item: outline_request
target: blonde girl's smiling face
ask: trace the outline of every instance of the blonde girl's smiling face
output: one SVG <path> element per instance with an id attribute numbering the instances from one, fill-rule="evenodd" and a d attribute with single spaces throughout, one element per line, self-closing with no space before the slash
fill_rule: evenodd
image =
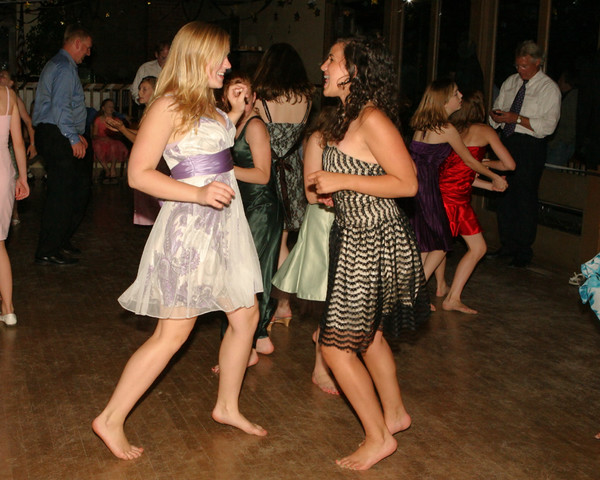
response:
<path id="1" fill-rule="evenodd" d="M 338 97 L 344 100 L 349 93 L 349 74 L 346 68 L 346 63 L 344 53 L 344 48 L 342 43 L 337 43 L 332 46 L 326 59 L 321 66 L 324 76 L 323 94 L 328 97 Z"/>
<path id="2" fill-rule="evenodd" d="M 462 105 L 462 93 L 457 89 L 459 88 L 454 84 L 452 96 L 450 98 L 444 106 L 449 116 L 460 109 Z"/>
<path id="3" fill-rule="evenodd" d="M 223 87 L 224 77 L 227 70 L 231 68 L 231 65 L 229 61 L 227 56 L 229 52 L 228 52 L 221 61 L 216 64 L 212 64 L 207 66 L 208 86 L 213 89 L 219 89 Z"/>

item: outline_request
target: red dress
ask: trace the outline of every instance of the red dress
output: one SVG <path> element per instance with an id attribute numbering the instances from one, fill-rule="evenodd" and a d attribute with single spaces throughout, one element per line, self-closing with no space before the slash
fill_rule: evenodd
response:
<path id="1" fill-rule="evenodd" d="M 108 129 L 103 117 L 98 117 L 94 120 L 94 124 L 96 127 L 97 135 L 92 141 L 95 157 L 103 164 L 117 162 L 121 163 L 126 161 L 129 153 L 127 148 L 123 142 L 111 136 L 114 133 Z"/>
<path id="2" fill-rule="evenodd" d="M 465 164 L 454 150 L 439 167 L 439 185 L 445 209 L 449 220 L 451 232 L 454 237 L 460 235 L 467 236 L 481 233 L 482 229 L 471 205 L 472 184 L 477 173 Z M 476 160 L 481 162 L 486 152 L 486 147 L 467 147 Z"/>

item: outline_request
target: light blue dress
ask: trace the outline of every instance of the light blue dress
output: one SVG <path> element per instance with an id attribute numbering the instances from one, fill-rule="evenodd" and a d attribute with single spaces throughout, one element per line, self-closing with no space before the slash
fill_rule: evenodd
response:
<path id="1" fill-rule="evenodd" d="M 600 252 L 596 256 L 581 266 L 581 272 L 587 279 L 579 288 L 580 295 L 583 303 L 589 303 L 591 308 L 600 320 Z"/>
<path id="2" fill-rule="evenodd" d="M 329 234 L 335 215 L 333 209 L 320 204 L 309 204 L 306 210 L 303 222 L 298 235 L 298 239 L 294 247 L 273 278 L 273 285 L 282 291 L 293 294 L 302 299 L 316 301 L 326 301 L 329 258 Z"/>

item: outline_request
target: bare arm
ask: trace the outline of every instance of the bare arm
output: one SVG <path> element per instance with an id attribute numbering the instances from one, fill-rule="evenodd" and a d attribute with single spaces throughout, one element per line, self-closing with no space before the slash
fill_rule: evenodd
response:
<path id="1" fill-rule="evenodd" d="M 308 181 L 308 177 L 313 173 L 322 170 L 322 162 L 323 148 L 321 145 L 321 140 L 322 136 L 320 132 L 314 132 L 307 141 L 303 152 L 304 174 L 304 184 L 305 194 L 309 204 L 319 203 L 319 197 L 316 191 L 314 184 Z"/>
<path id="2" fill-rule="evenodd" d="M 270 138 L 265 125 L 262 121 L 258 120 L 253 121 L 250 118 L 246 127 L 246 138 L 251 152 L 254 168 L 246 168 L 234 166 L 235 177 L 239 180 L 248 183 L 265 185 L 269 182 L 271 171 L 271 159 Z"/>
<path id="3" fill-rule="evenodd" d="M 493 191 L 493 187 L 491 182 L 484 180 L 483 180 L 478 177 L 476 177 L 473 182 L 472 185 L 474 187 L 486 190 Z"/>
<path id="4" fill-rule="evenodd" d="M 385 171 L 387 175 L 373 176 L 353 175 L 320 171 L 309 175 L 309 181 L 316 184 L 316 191 L 320 194 L 331 193 L 342 190 L 351 190 L 370 195 L 386 198 L 408 197 L 416 195 L 418 187 L 415 165 L 398 131 L 391 121 L 379 110 L 372 108 L 352 123 L 361 122 L 354 134 L 362 137 L 368 150 L 377 162 Z"/>
<path id="5" fill-rule="evenodd" d="M 507 188 L 507 184 L 506 180 L 499 176 L 484 165 L 476 160 L 465 145 L 463 141 L 455 127 L 449 124 L 444 129 L 441 138 L 445 139 L 452 147 L 466 165 L 476 172 L 491 179 L 495 190 L 499 191 L 503 191 Z"/>
<path id="6" fill-rule="evenodd" d="M 27 150 L 27 154 L 29 158 L 33 158 L 37 155 L 37 151 L 35 145 L 35 131 L 33 127 L 31 118 L 28 113 L 26 107 L 24 103 L 18 95 L 15 95 L 20 118 L 25 125 L 27 129 L 29 137 L 29 146 Z"/>
<path id="7" fill-rule="evenodd" d="M 178 181 L 156 170 L 159 161 L 168 142 L 178 141 L 183 135 L 174 135 L 175 126 L 178 118 L 171 108 L 173 100 L 168 97 L 163 97 L 156 100 L 149 108 L 147 115 L 139 130 L 138 135 L 131 152 L 128 169 L 128 180 L 131 187 L 156 197 L 174 201 L 198 203 L 220 209 L 229 204 L 234 194 L 233 189 L 221 182 L 213 182 L 202 187 L 198 187 Z"/>
<path id="8" fill-rule="evenodd" d="M 18 200 L 25 198 L 29 195 L 29 187 L 27 181 L 27 176 L 26 155 L 25 146 L 21 130 L 21 119 L 16 98 L 16 94 L 11 90 L 8 99 L 7 97 L 7 102 L 12 102 L 13 104 L 10 123 L 10 130 L 19 176 L 17 180 L 15 198 Z"/>
<path id="9" fill-rule="evenodd" d="M 127 128 L 121 120 L 113 117 L 114 118 L 106 118 L 105 122 L 110 130 L 116 131 L 120 133 L 133 143 L 137 135 L 137 130 L 133 129 Z"/>
<path id="10" fill-rule="evenodd" d="M 497 170 L 510 171 L 514 170 L 516 167 L 515 161 L 508 150 L 501 141 L 495 130 L 488 126 L 484 126 L 484 135 L 490 146 L 499 160 L 486 161 L 485 165 L 490 168 L 493 168 Z"/>

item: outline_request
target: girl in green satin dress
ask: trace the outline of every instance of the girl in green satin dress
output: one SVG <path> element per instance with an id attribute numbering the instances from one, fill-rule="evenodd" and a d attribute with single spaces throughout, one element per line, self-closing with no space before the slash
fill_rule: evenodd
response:
<path id="1" fill-rule="evenodd" d="M 269 354 L 273 352 L 274 347 L 268 335 L 267 328 L 277 306 L 276 300 L 271 298 L 271 281 L 276 270 L 283 226 L 283 211 L 277 195 L 274 175 L 272 176 L 270 140 L 268 132 L 263 120 L 253 111 L 256 95 L 252 92 L 250 78 L 242 74 L 234 74 L 228 80 L 224 90 L 225 97 L 230 86 L 241 83 L 248 87 L 248 94 L 245 112 L 236 126 L 236 137 L 232 152 L 234 163 L 234 170 L 248 222 L 258 254 L 261 270 L 264 289 L 262 294 L 258 294 L 260 318 L 255 337 L 255 347 L 248 364 L 255 364 L 258 360 L 256 353 Z"/>

